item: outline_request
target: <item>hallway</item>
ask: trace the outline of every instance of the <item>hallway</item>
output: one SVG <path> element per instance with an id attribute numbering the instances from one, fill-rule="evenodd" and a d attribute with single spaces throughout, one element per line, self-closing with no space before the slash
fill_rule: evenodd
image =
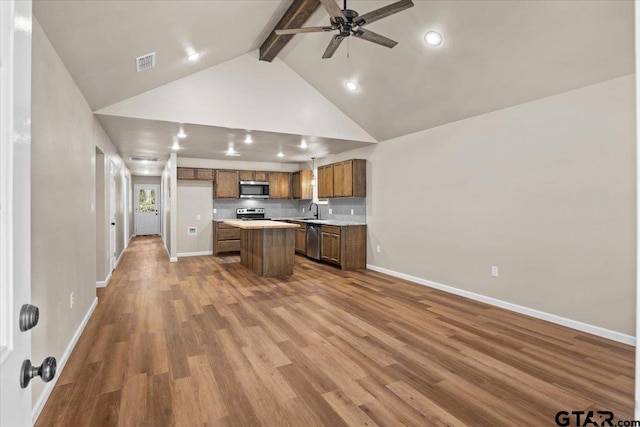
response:
<path id="1" fill-rule="evenodd" d="M 498 426 L 553 425 L 556 412 L 564 410 L 611 410 L 618 419 L 632 419 L 634 348 L 445 293 L 368 270 L 346 272 L 296 256 L 295 275 L 284 279 L 260 278 L 240 265 L 238 256 L 181 258 L 178 263 L 170 263 L 160 237 L 137 237 L 130 243 L 107 288 L 98 290 L 99 303 L 38 420 L 37 426 L 234 426 L 451 425 Z"/>

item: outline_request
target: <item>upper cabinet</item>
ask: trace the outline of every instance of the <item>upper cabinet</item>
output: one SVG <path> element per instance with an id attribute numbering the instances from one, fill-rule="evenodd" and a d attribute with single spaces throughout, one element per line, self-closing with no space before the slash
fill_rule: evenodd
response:
<path id="1" fill-rule="evenodd" d="M 293 199 L 313 199 L 312 174 L 312 170 L 303 170 L 296 172 L 292 173 L 291 178 L 291 193 Z"/>
<path id="2" fill-rule="evenodd" d="M 177 169 L 177 179 L 184 180 L 200 180 L 213 181 L 214 177 L 214 169 L 193 168 L 179 167 Z"/>
<path id="3" fill-rule="evenodd" d="M 286 172 L 271 172 L 269 175 L 269 199 L 286 199 L 290 198 L 290 173 Z"/>
<path id="4" fill-rule="evenodd" d="M 319 166 L 318 169 L 318 198 L 329 198 L 334 197 L 334 168 L 332 164 L 331 165 Z"/>
<path id="5" fill-rule="evenodd" d="M 238 171 L 224 170 L 216 170 L 214 186 L 214 199 L 231 198 L 239 198 L 239 175 Z"/>
<path id="6" fill-rule="evenodd" d="M 250 171 L 244 170 L 239 172 L 239 181 L 258 181 L 265 182 L 269 180 L 269 172 L 257 171 Z"/>
<path id="7" fill-rule="evenodd" d="M 366 160 L 360 159 L 353 159 L 341 162 L 318 167 L 318 198 L 347 197 L 366 197 Z"/>

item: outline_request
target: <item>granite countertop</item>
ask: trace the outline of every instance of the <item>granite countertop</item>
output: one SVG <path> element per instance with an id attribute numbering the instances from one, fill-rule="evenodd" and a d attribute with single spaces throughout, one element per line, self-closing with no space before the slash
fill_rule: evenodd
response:
<path id="1" fill-rule="evenodd" d="M 297 228 L 301 227 L 297 224 L 294 224 L 283 222 L 267 220 L 254 220 L 250 221 L 236 220 L 224 220 L 223 223 L 237 227 L 243 229 L 274 229 L 293 228 Z"/>
<path id="2" fill-rule="evenodd" d="M 297 221 L 305 223 L 319 224 L 324 225 L 343 226 L 366 225 L 365 222 L 352 221 L 334 220 L 330 220 L 324 219 L 326 220 L 311 218 L 298 218 L 292 217 L 290 218 L 274 218 L 273 221 Z"/>

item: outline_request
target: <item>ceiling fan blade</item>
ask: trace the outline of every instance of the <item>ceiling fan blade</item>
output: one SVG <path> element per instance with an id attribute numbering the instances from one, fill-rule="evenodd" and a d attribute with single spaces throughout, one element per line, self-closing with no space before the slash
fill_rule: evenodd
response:
<path id="1" fill-rule="evenodd" d="M 332 31 L 334 28 L 330 26 L 325 26 L 321 27 L 309 27 L 289 29 L 279 29 L 275 30 L 276 35 L 289 35 L 302 33 L 323 32 Z"/>
<path id="2" fill-rule="evenodd" d="M 323 6 L 327 11 L 331 17 L 332 21 L 339 22 L 346 22 L 346 19 L 342 11 L 338 5 L 335 0 L 319 0 Z"/>
<path id="3" fill-rule="evenodd" d="M 386 37 L 373 32 L 369 30 L 359 29 L 355 31 L 354 30 L 353 35 L 364 40 L 378 44 L 390 48 L 392 48 L 399 43 L 395 41 Z"/>
<path id="4" fill-rule="evenodd" d="M 324 53 L 322 58 L 324 59 L 331 58 L 341 43 L 344 39 L 343 37 L 339 35 L 335 35 L 332 39 Z"/>
<path id="5" fill-rule="evenodd" d="M 399 12 L 414 6 L 413 0 L 401 0 L 381 8 L 364 14 L 356 18 L 354 21 L 357 25 L 362 26 L 376 21 L 383 18 Z"/>

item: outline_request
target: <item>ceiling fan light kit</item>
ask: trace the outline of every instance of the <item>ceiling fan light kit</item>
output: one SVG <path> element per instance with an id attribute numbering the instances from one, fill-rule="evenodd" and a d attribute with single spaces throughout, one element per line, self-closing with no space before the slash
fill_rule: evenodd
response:
<path id="1" fill-rule="evenodd" d="M 376 10 L 360 15 L 354 10 L 348 9 L 347 4 L 347 0 L 344 0 L 344 8 L 341 10 L 335 0 L 320 0 L 321 4 L 330 15 L 330 26 L 312 27 L 289 29 L 279 29 L 274 32 L 278 35 L 290 35 L 302 33 L 321 32 L 327 32 L 338 31 L 331 40 L 323 55 L 324 59 L 331 58 L 344 39 L 351 36 L 383 46 L 393 48 L 398 42 L 364 28 L 362 28 L 366 25 L 414 6 L 413 0 L 401 0 Z"/>

